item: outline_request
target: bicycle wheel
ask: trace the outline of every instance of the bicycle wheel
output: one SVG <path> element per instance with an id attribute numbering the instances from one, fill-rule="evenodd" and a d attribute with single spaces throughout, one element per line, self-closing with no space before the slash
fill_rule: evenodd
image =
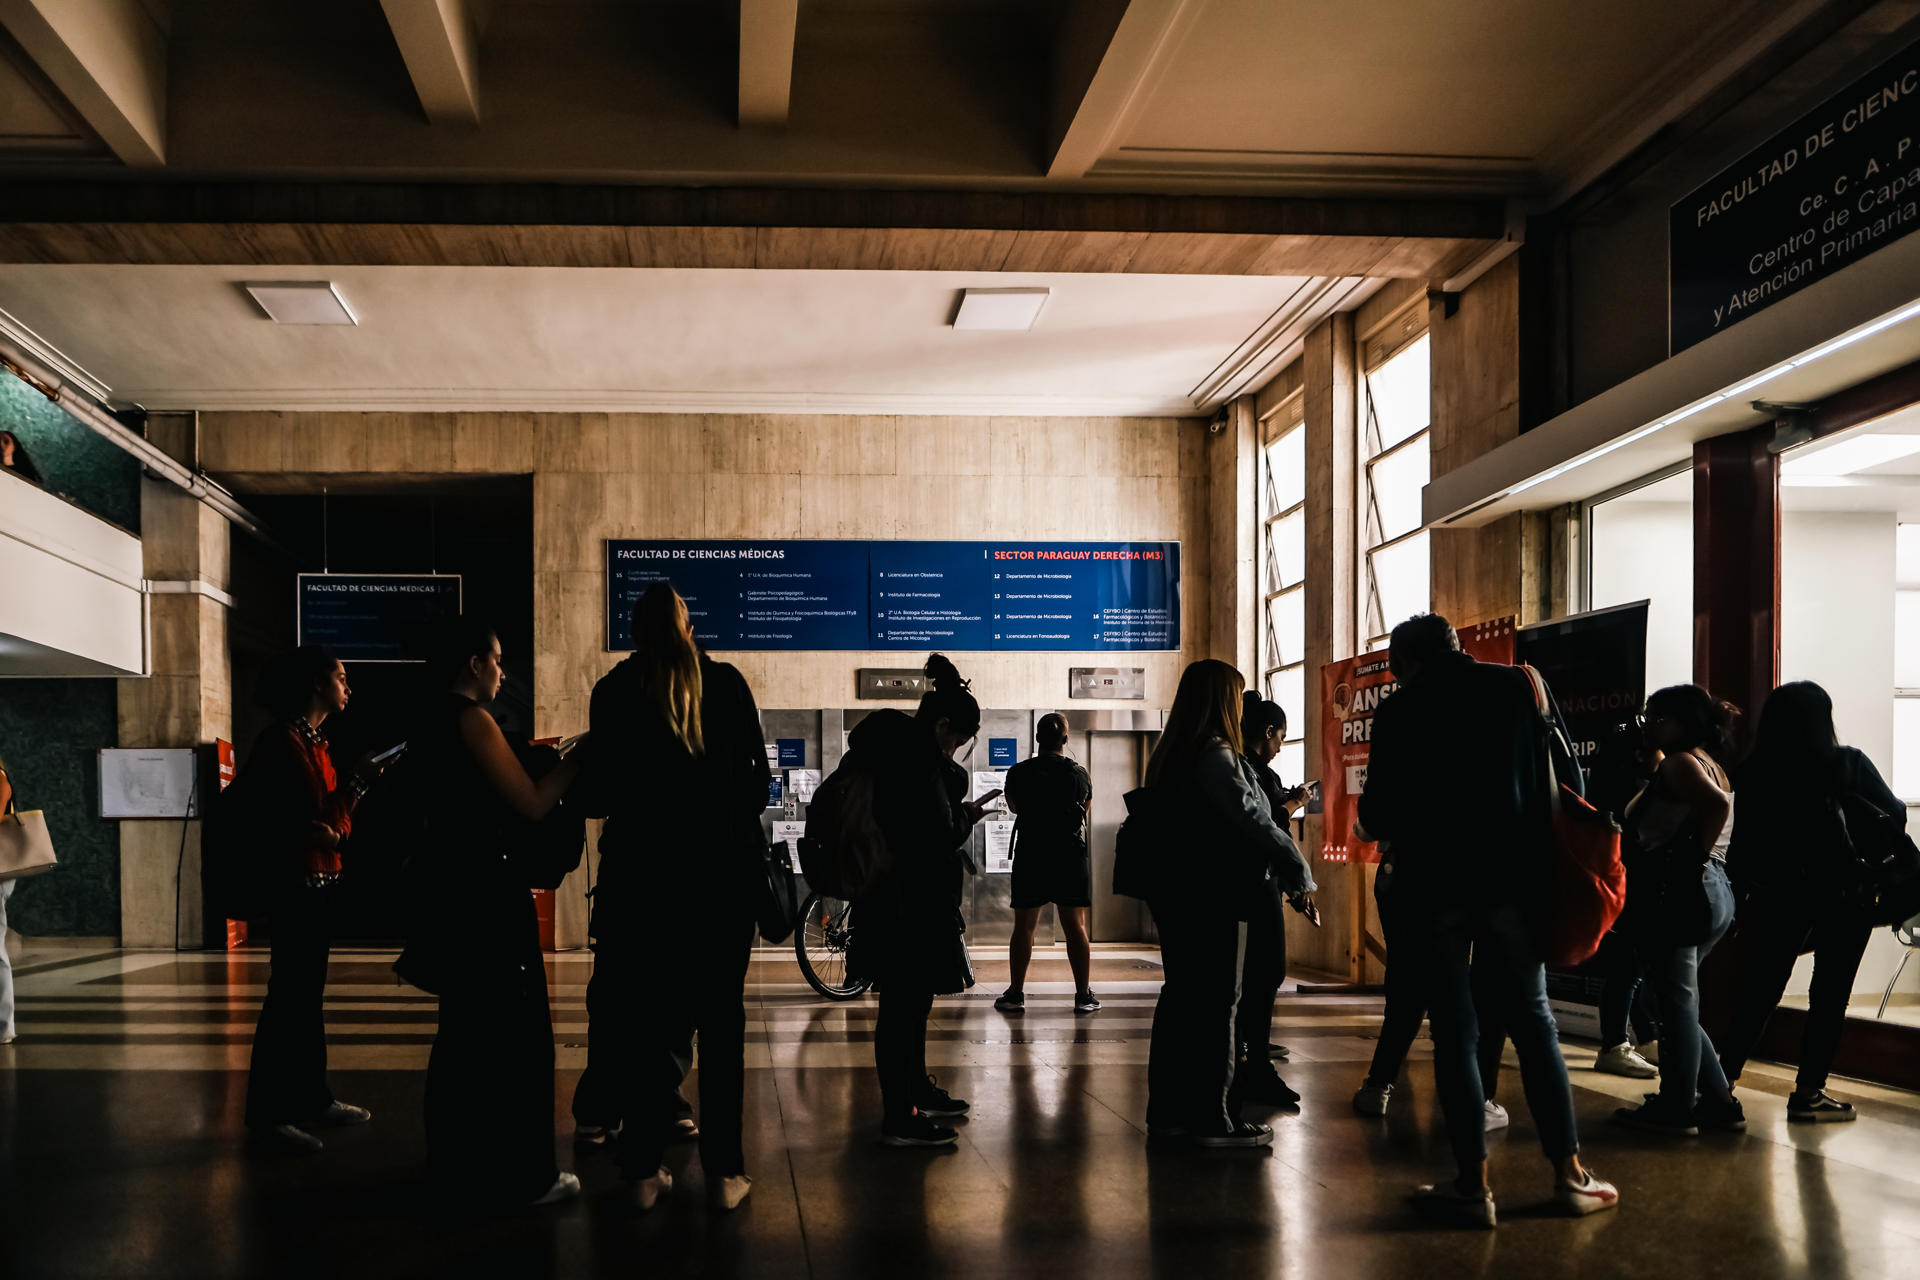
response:
<path id="1" fill-rule="evenodd" d="M 824 997 L 837 1000 L 853 999 L 865 992 L 870 983 L 849 977 L 847 969 L 847 946 L 851 933 L 851 904 L 839 899 L 813 894 L 805 901 L 794 936 L 794 948 L 801 971 L 809 984 Z"/>

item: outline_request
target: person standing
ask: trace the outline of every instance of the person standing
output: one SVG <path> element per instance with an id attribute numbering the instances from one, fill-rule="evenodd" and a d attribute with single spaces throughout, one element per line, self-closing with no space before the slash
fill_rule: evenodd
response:
<path id="1" fill-rule="evenodd" d="M 11 959 L 7 949 L 7 925 L 6 906 L 14 886 L 14 880 L 0 881 L 0 1045 L 12 1044 L 17 1037 L 14 989 Z M 3 760 L 0 760 L 0 815 L 14 812 L 14 794 L 10 776 Z"/>
<path id="2" fill-rule="evenodd" d="M 1854 879 L 1847 829 L 1839 811 L 1840 796 L 1854 796 L 1904 829 L 1907 810 L 1862 751 L 1839 744 L 1830 696 L 1819 684 L 1795 681 L 1773 690 L 1762 708 L 1752 753 L 1737 772 L 1741 798 L 1728 855 L 1728 868 L 1742 901 L 1743 969 L 1733 1018 L 1723 1042 L 1721 1063 L 1728 1081 L 1737 1082 L 1783 993 L 1799 954 L 1812 951 L 1814 965 L 1795 1088 L 1788 1101 L 1788 1119 L 1797 1122 L 1852 1121 L 1854 1108 L 1824 1092 L 1838 1050 L 1853 984 L 1872 929 L 1848 898 Z"/>
<path id="3" fill-rule="evenodd" d="M 939 1122 L 968 1115 L 971 1104 L 948 1094 L 926 1070 L 925 1030 L 935 996 L 961 992 L 974 984 L 959 901 L 968 865 L 964 847 L 992 797 L 967 802 L 968 777 L 953 757 L 978 734 L 982 714 L 969 684 L 947 658 L 935 653 L 924 667 L 930 685 L 912 718 L 885 710 L 866 717 L 849 735 L 850 753 L 840 767 L 866 771 L 871 778 L 872 820 L 883 838 L 889 863 L 854 897 L 856 927 L 850 944 L 849 969 L 875 981 L 880 993 L 873 1045 L 883 1104 L 881 1143 L 894 1146 L 931 1147 L 957 1143 L 957 1131 Z"/>
<path id="4" fill-rule="evenodd" d="M 499 638 L 487 624 L 463 617 L 443 620 L 429 671 L 439 691 L 410 741 L 411 765 L 423 793 L 427 831 L 414 876 L 428 914 L 418 921 L 399 966 L 402 976 L 439 994 L 438 1026 L 429 1061 L 425 1092 L 425 1121 L 430 1175 L 445 1194 L 487 1204 L 549 1204 L 578 1195 L 579 1179 L 557 1169 L 553 1142 L 554 1044 L 546 974 L 533 898 L 516 856 L 530 824 L 543 819 L 559 802 L 582 766 L 578 748 L 536 781 L 529 776 L 486 707 L 496 699 L 503 679 Z"/>
<path id="5" fill-rule="evenodd" d="M 245 766 L 257 834 L 263 846 L 253 854 L 271 864 L 264 879 L 269 895 L 270 975 L 252 1046 L 245 1116 L 251 1146 L 265 1153 L 297 1153 L 320 1151 L 324 1143 L 304 1126 L 339 1127 L 369 1122 L 368 1109 L 336 1100 L 327 1084 L 324 1002 L 332 930 L 340 889 L 342 843 L 350 833 L 354 808 L 379 770 L 363 759 L 348 778 L 340 779 L 322 725 L 348 705 L 352 692 L 343 665 L 325 648 L 308 644 L 270 664 L 260 690 L 260 700 L 277 718 L 257 737 Z"/>
<path id="6" fill-rule="evenodd" d="M 1690 684 L 1663 688 L 1649 697 L 1645 711 L 1647 744 L 1662 754 L 1653 779 L 1629 806 L 1627 815 L 1643 857 L 1661 857 L 1688 876 L 1699 875 L 1707 908 L 1694 936 L 1672 937 L 1667 920 L 1638 920 L 1639 946 L 1662 1013 L 1664 1036 L 1658 1067 L 1660 1091 L 1638 1107 L 1617 1109 L 1615 1119 L 1628 1127 L 1675 1136 L 1696 1136 L 1702 1127 L 1732 1131 L 1745 1129 L 1746 1121 L 1699 1017 L 1699 966 L 1732 925 L 1735 906 L 1725 867 L 1735 803 L 1726 765 L 1730 755 L 1731 710 L 1702 687 Z"/>
<path id="7" fill-rule="evenodd" d="M 1484 1094 L 1476 1057 L 1480 1039 L 1472 970 L 1489 965 L 1494 972 L 1482 980 L 1505 1001 L 1529 1104 L 1545 1154 L 1554 1169 L 1555 1200 L 1568 1212 L 1586 1214 L 1615 1207 L 1618 1191 L 1582 1166 L 1569 1080 L 1546 995 L 1545 972 L 1527 908 L 1547 850 L 1546 751 L 1531 682 L 1516 669 L 1478 663 L 1460 651 L 1458 636 L 1446 618 L 1428 613 L 1398 624 L 1390 638 L 1389 663 L 1399 687 L 1381 702 L 1373 717 L 1368 775 L 1359 804 L 1358 838 L 1392 842 L 1396 893 L 1421 906 L 1418 914 L 1408 913 L 1396 963 L 1412 963 L 1423 976 L 1431 1016 L 1436 1082 L 1457 1167 L 1454 1182 L 1420 1189 L 1423 1201 L 1490 1229 L 1498 1219 L 1487 1175 Z"/>
<path id="8" fill-rule="evenodd" d="M 611 799 L 594 902 L 595 969 L 590 990 L 594 1069 L 627 1126 L 615 1148 L 636 1207 L 650 1211 L 674 1184 L 661 1158 L 680 1118 L 678 1092 L 689 1027 L 698 1037 L 699 1150 L 710 1204 L 730 1212 L 751 1193 L 743 1152 L 744 1034 L 743 988 L 755 929 L 756 877 L 764 877 L 765 844 L 760 823 L 771 779 L 756 702 L 739 670 L 703 655 L 694 639 L 685 602 L 667 582 L 650 585 L 633 610 L 634 651 L 597 684 L 590 704 L 594 770 Z M 663 954 L 682 968 L 674 981 L 658 980 Z"/>
<path id="9" fill-rule="evenodd" d="M 1286 868 L 1276 866 L 1256 901 L 1249 905 L 1248 932 L 1241 982 L 1242 990 L 1236 1017 L 1239 1062 L 1234 1084 L 1240 1099 L 1284 1107 L 1297 1104 L 1300 1096 L 1283 1082 L 1271 1062 L 1289 1057 L 1286 1048 L 1270 1041 L 1274 1002 L 1285 978 L 1287 955 L 1285 905 L 1279 885 Z M 1294 814 L 1306 803 L 1307 789 L 1302 785 L 1287 787 L 1272 767 L 1286 736 L 1287 722 L 1283 708 L 1251 691 L 1244 693 L 1242 723 L 1243 750 L 1273 823 L 1285 833 Z M 1305 910 L 1305 897 L 1295 897 L 1295 909 Z"/>
<path id="10" fill-rule="evenodd" d="M 1167 850 L 1147 900 L 1160 938 L 1164 980 L 1153 1019 L 1148 1076 L 1147 1122 L 1150 1140 L 1213 1147 L 1247 1147 L 1271 1144 L 1272 1128 L 1242 1120 L 1235 1083 L 1238 1052 L 1237 1013 L 1250 910 L 1265 899 L 1277 874 L 1283 893 L 1306 893 L 1315 888 L 1308 865 L 1293 841 L 1273 820 L 1242 745 L 1244 679 L 1230 664 L 1204 659 L 1184 669 L 1164 730 L 1149 759 L 1145 783 L 1178 813 L 1185 847 Z"/>
<path id="11" fill-rule="evenodd" d="M 1093 787 L 1085 769 L 1065 754 L 1069 731 L 1064 716 L 1049 712 L 1036 725 L 1037 754 L 1015 764 L 1006 777 L 1007 802 L 1016 817 L 1013 848 L 1012 897 L 1015 919 L 1009 946 L 1010 986 L 994 1005 L 1004 1012 L 1024 1012 L 1024 984 L 1040 914 L 1049 903 L 1055 906 L 1066 941 L 1069 964 L 1076 984 L 1075 1013 L 1093 1013 L 1101 1007 L 1090 986 L 1090 942 L 1089 927 L 1091 880 L 1086 831 Z"/>
<path id="12" fill-rule="evenodd" d="M 1594 1064 L 1595 1071 L 1631 1078 L 1649 1079 L 1658 1076 L 1658 1042 L 1661 1031 L 1638 951 L 1624 931 L 1614 928 L 1603 939 L 1595 962 L 1605 977 L 1598 1007 L 1601 1047 Z M 1628 806 L 1652 779 L 1660 754 L 1647 745 L 1638 714 L 1632 723 L 1616 725 L 1590 760 L 1588 800 L 1619 823 L 1631 841 Z"/>

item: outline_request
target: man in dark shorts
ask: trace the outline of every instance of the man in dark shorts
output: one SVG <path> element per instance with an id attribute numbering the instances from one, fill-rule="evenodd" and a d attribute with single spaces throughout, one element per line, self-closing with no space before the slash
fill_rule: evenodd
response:
<path id="1" fill-rule="evenodd" d="M 1037 754 L 1011 767 L 1006 778 L 1006 800 L 1016 816 L 1013 850 L 1012 901 L 1016 916 L 1010 947 L 1011 984 L 994 1006 L 1011 1014 L 1025 1011 L 1024 983 L 1040 913 L 1049 904 L 1056 905 L 1076 986 L 1075 1012 L 1094 1013 L 1101 1005 L 1090 988 L 1090 872 L 1086 832 L 1092 785 L 1086 770 L 1065 755 L 1068 728 L 1063 716 L 1050 712 L 1036 725 Z"/>

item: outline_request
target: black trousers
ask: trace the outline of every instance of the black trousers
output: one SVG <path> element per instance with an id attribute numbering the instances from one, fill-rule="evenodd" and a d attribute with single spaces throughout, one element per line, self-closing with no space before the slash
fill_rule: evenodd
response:
<path id="1" fill-rule="evenodd" d="M 256 1028 L 251 1058 L 245 1118 L 247 1126 L 261 1128 L 308 1121 L 326 1110 L 335 1101 L 326 1081 L 327 1054 L 323 1007 L 330 948 L 333 887 L 297 889 L 271 920 L 271 965 L 268 990 Z"/>
<path id="2" fill-rule="evenodd" d="M 925 1089 L 927 1072 L 925 1047 L 927 1026 L 934 999 L 933 992 L 904 983 L 886 981 L 881 985 L 875 1032 L 875 1058 L 882 1094 L 884 1119 L 891 1123 L 912 1115 L 917 1097 Z"/>
<path id="3" fill-rule="evenodd" d="M 1238 1044 L 1246 1048 L 1250 1059 L 1266 1060 L 1265 1047 L 1270 1041 L 1274 1002 L 1286 975 L 1286 908 L 1278 886 L 1269 882 L 1266 895 L 1253 907 L 1247 922 L 1247 936 L 1241 981 L 1241 994 L 1236 1019 Z"/>
<path id="4" fill-rule="evenodd" d="M 426 1083 L 425 1118 L 430 1173 L 444 1190 L 504 1204 L 527 1203 L 547 1192 L 559 1175 L 554 1149 L 555 1049 L 544 964 L 536 954 L 511 973 L 487 982 L 464 983 L 441 994 L 437 1034 L 431 1052 Z"/>
<path id="5" fill-rule="evenodd" d="M 1837 907 L 1824 910 L 1774 896 L 1753 896 L 1740 914 L 1743 968 L 1739 979 L 1737 1000 L 1729 1029 L 1720 1039 L 1721 1063 L 1729 1082 L 1737 1080 L 1780 1001 L 1799 955 L 1810 949 L 1815 957 L 1807 1015 L 1800 1049 L 1796 1091 L 1806 1094 L 1824 1089 L 1838 1051 L 1854 981 L 1873 928 Z"/>
<path id="6" fill-rule="evenodd" d="M 1382 1024 L 1367 1079 L 1376 1084 L 1391 1084 L 1397 1077 L 1428 1013 L 1432 994 L 1415 949 L 1421 940 L 1417 922 L 1404 919 L 1401 909 L 1389 899 L 1376 898 L 1376 907 L 1389 957 L 1385 975 L 1385 1006 Z M 1477 1060 L 1484 1099 L 1495 1100 L 1502 1056 L 1507 1040 L 1505 1002 L 1494 982 L 1494 966 L 1473 965 L 1471 983 L 1478 1030 Z"/>
<path id="7" fill-rule="evenodd" d="M 1238 1111 L 1232 1088 L 1237 1063 L 1236 1016 L 1247 937 L 1247 925 L 1220 912 L 1182 904 L 1150 903 L 1160 941 L 1164 980 L 1154 1013 L 1149 1062 L 1147 1119 L 1150 1128 L 1180 1128 L 1200 1132 L 1225 1132 L 1239 1121 Z"/>
<path id="8" fill-rule="evenodd" d="M 598 963 L 587 986 L 586 1003 L 589 1023 L 588 1064 L 577 1083 L 570 1110 L 577 1125 L 596 1126 L 610 1130 L 619 1128 L 626 1120 L 620 1111 L 622 1101 L 615 1077 L 616 1042 L 625 1036 L 630 1019 L 621 1011 L 619 991 L 602 979 Z M 691 1118 L 694 1113 L 681 1088 L 694 1062 L 694 1027 L 689 1019 L 673 1041 L 664 1069 L 673 1081 L 669 1103 L 673 1119 Z"/>
<path id="9" fill-rule="evenodd" d="M 660 1168 L 668 1129 L 679 1112 L 675 1101 L 681 1076 L 675 1053 L 684 1047 L 689 1025 L 698 1039 L 699 1156 L 709 1179 L 744 1174 L 743 1131 L 744 1081 L 744 1011 L 742 998 L 754 927 L 749 917 L 703 916 L 689 918 L 664 937 L 657 934 L 644 945 L 636 931 L 615 930 L 600 935 L 594 977 L 606 987 L 602 1013 L 593 1022 L 594 1046 L 610 1079 L 617 1112 L 627 1126 L 617 1147 L 622 1177 L 641 1180 Z M 675 958 L 671 968 L 662 968 L 662 955 Z"/>

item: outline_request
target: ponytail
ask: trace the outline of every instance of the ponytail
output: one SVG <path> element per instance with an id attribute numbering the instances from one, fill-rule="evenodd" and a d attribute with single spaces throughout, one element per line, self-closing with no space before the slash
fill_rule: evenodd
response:
<path id="1" fill-rule="evenodd" d="M 981 715 L 979 704 L 970 690 L 971 682 L 963 678 L 952 662 L 943 655 L 937 653 L 930 656 L 923 670 L 931 686 L 921 699 L 916 714 L 917 719 L 930 723 L 945 718 L 953 730 L 964 738 L 974 736 L 980 727 Z"/>
<path id="2" fill-rule="evenodd" d="M 1249 690 L 1244 693 L 1242 703 L 1241 728 L 1244 743 L 1249 746 L 1264 740 L 1270 731 L 1278 731 L 1284 739 L 1287 727 L 1287 720 L 1284 710 L 1271 700 L 1262 699 L 1257 692 Z"/>
<path id="3" fill-rule="evenodd" d="M 633 610 L 633 635 L 649 698 L 676 739 L 695 757 L 703 753 L 703 736 L 701 720 L 702 676 L 699 651 L 690 632 L 684 601 L 668 582 L 656 582 L 649 586 Z"/>

